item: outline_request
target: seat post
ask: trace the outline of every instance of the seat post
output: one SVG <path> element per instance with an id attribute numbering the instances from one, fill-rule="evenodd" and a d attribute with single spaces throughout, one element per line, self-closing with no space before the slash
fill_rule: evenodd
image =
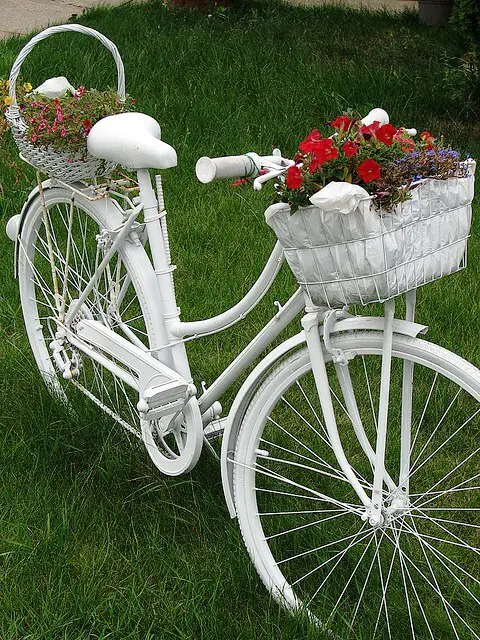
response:
<path id="1" fill-rule="evenodd" d="M 174 363 L 174 367 L 187 381 L 191 381 L 191 374 L 185 349 L 183 343 L 179 343 L 178 336 L 174 336 L 170 330 L 170 326 L 179 322 L 180 310 L 177 306 L 175 292 L 171 275 L 172 268 L 170 264 L 164 239 L 160 220 L 162 212 L 159 212 L 157 198 L 153 188 L 152 183 L 148 169 L 138 169 L 137 177 L 140 193 L 140 200 L 144 207 L 143 212 L 155 272 L 159 288 L 162 305 L 162 313 L 166 327 L 169 341 L 172 345 L 172 352 Z"/>

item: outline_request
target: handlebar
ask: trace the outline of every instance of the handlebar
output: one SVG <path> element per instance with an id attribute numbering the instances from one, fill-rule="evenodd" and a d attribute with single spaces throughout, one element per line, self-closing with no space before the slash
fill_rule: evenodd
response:
<path id="1" fill-rule="evenodd" d="M 242 155 L 221 157 L 217 158 L 202 157 L 197 161 L 195 171 L 199 181 L 206 184 L 218 178 L 239 178 L 258 175 L 262 167 L 262 159 L 257 153 L 250 153 Z"/>
<path id="2" fill-rule="evenodd" d="M 265 182 L 284 173 L 288 167 L 296 163 L 292 160 L 283 158 L 279 149 L 275 149 L 271 156 L 260 156 L 253 152 L 242 155 L 211 158 L 202 156 L 196 163 L 196 175 L 199 181 L 206 184 L 220 178 L 239 178 L 254 177 L 254 190 L 260 190 Z M 369 125 L 376 121 L 382 125 L 389 124 L 389 114 L 381 108 L 374 108 L 361 121 L 363 125 Z M 414 136 L 418 133 L 415 129 L 405 129 L 407 135 Z"/>

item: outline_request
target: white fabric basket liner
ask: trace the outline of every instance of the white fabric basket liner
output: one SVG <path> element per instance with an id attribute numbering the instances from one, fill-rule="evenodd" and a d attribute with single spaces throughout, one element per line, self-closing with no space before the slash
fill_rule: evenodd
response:
<path id="1" fill-rule="evenodd" d="M 467 178 L 424 179 L 412 189 L 411 199 L 397 206 L 390 212 L 378 210 L 371 204 L 365 207 L 365 202 L 346 215 L 335 211 L 322 211 L 312 205 L 298 210 L 292 215 L 288 204 L 282 203 L 271 205 L 265 213 L 267 223 L 274 231 L 284 249 L 286 259 L 298 282 L 303 288 L 311 304 L 318 306 L 340 307 L 346 304 L 363 304 L 381 302 L 461 269 L 465 266 L 465 255 L 471 223 L 471 204 L 474 194 L 474 180 L 475 162 L 468 163 L 469 173 Z"/>

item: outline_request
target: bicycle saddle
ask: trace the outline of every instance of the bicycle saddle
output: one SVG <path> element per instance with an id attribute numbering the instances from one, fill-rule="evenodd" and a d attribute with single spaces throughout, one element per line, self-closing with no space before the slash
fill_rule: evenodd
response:
<path id="1" fill-rule="evenodd" d="M 94 157 L 114 162 L 131 169 L 164 169 L 173 167 L 177 165 L 177 156 L 175 150 L 169 145 L 161 140 L 161 131 L 160 126 L 156 120 L 145 114 L 133 112 L 128 112 L 105 117 L 97 122 L 90 131 L 87 140 L 88 152 Z"/>

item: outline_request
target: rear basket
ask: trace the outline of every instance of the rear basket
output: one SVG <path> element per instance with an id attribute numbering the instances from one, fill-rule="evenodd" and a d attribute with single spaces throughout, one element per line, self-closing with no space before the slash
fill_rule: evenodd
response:
<path id="1" fill-rule="evenodd" d="M 10 86 L 9 93 L 11 101 L 11 105 L 7 110 L 5 115 L 11 126 L 13 137 L 20 152 L 21 158 L 47 175 L 69 183 L 77 181 L 82 181 L 108 175 L 115 169 L 116 164 L 96 158 L 88 154 L 85 140 L 85 152 L 73 154 L 48 147 L 32 144 L 28 138 L 28 126 L 22 116 L 21 107 L 17 106 L 16 84 L 22 64 L 34 47 L 43 40 L 53 35 L 64 32 L 77 32 L 96 38 L 109 50 L 115 61 L 117 72 L 117 90 L 119 102 L 125 102 L 125 79 L 123 63 L 117 48 L 110 40 L 96 30 L 76 24 L 68 24 L 48 28 L 36 35 L 23 47 L 13 65 L 10 74 Z"/>

